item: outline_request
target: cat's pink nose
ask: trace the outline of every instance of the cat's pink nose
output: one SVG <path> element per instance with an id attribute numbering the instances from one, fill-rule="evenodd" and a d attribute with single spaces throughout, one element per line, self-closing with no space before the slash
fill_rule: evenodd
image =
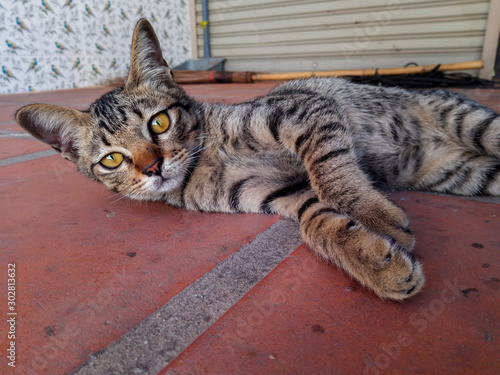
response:
<path id="1" fill-rule="evenodd" d="M 144 168 L 142 173 L 150 177 L 154 175 L 161 175 L 161 165 L 163 161 L 163 158 L 159 157 L 161 158 L 157 158 L 151 165 L 147 166 Z"/>

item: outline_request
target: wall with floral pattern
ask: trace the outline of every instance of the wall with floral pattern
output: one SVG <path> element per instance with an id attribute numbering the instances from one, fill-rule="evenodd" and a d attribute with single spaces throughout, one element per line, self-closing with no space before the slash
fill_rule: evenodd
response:
<path id="1" fill-rule="evenodd" d="M 165 59 L 174 66 L 190 58 L 190 43 L 189 14 L 187 0 L 12 0 L 0 0 L 0 93 L 8 93 L 62 89 L 93 86 L 102 84 L 111 79 L 127 76 L 132 33 L 136 22 L 143 17 L 148 18 L 153 25 L 161 43 Z"/>

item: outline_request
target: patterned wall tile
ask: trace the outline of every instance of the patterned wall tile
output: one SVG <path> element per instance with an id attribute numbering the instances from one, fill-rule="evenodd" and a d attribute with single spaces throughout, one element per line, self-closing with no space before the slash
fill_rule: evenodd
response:
<path id="1" fill-rule="evenodd" d="M 128 70 L 131 36 L 136 22 L 143 17 L 147 17 L 154 26 L 163 49 L 165 60 L 172 65 L 177 65 L 190 58 L 189 10 L 185 0 L 9 0 L 0 2 L 0 93 L 25 92 L 32 90 L 38 91 L 92 86 L 102 84 L 111 79 L 125 76 Z"/>

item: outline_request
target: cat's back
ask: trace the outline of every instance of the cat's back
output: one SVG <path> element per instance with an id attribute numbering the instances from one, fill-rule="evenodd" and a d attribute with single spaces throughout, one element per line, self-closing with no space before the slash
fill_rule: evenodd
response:
<path id="1" fill-rule="evenodd" d="M 467 106 L 474 110 L 486 110 L 484 106 L 458 93 L 446 90 L 408 90 L 396 87 L 388 87 L 354 83 L 342 78 L 312 78 L 289 81 L 271 91 L 268 96 L 287 96 L 291 98 L 301 96 L 313 97 L 317 100 L 330 100 L 332 104 L 343 108 L 357 111 L 367 114 L 380 115 L 381 110 L 390 112 L 399 110 L 406 111 L 412 107 L 417 114 L 421 110 L 434 112 L 438 111 L 440 106 L 447 106 L 453 108 L 463 105 Z"/>
<path id="2" fill-rule="evenodd" d="M 394 87 L 385 87 L 354 83 L 342 78 L 312 78 L 287 82 L 271 91 L 268 96 L 284 99 L 286 98 L 300 107 L 307 106 L 335 108 L 336 112 L 348 123 L 354 126 L 360 124 L 374 121 L 378 122 L 381 117 L 391 117 L 398 112 L 414 111 L 418 113 L 426 108 L 426 99 L 417 93 Z"/>
<path id="3" fill-rule="evenodd" d="M 317 97 L 319 99 L 327 99 L 333 100 L 340 105 L 353 106 L 365 105 L 374 100 L 390 102 L 396 100 L 400 102 L 411 100 L 415 95 L 403 89 L 392 87 L 385 87 L 354 83 L 342 78 L 312 78 L 289 81 L 269 92 L 269 96 L 284 95 L 294 96 L 299 95 L 308 95 Z"/>

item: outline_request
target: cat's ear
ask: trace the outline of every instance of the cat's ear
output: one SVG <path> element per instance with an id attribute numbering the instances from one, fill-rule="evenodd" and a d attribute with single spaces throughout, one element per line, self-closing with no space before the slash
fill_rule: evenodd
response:
<path id="1" fill-rule="evenodd" d="M 161 48 L 157 37 L 151 24 L 145 19 L 141 19 L 137 24 L 134 31 L 132 43 L 130 70 L 126 83 L 126 87 L 135 87 L 143 84 L 147 84 L 154 87 L 169 86 L 174 84 L 172 71 L 166 62 L 163 57 Z"/>
<path id="2" fill-rule="evenodd" d="M 60 153 L 65 158 L 76 163 L 78 156 L 76 141 L 81 132 L 82 126 L 85 122 L 86 113 L 70 108 L 60 106 L 44 104 L 34 104 L 23 107 L 16 112 L 16 119 L 23 128 L 36 138 L 49 145 Z"/>

